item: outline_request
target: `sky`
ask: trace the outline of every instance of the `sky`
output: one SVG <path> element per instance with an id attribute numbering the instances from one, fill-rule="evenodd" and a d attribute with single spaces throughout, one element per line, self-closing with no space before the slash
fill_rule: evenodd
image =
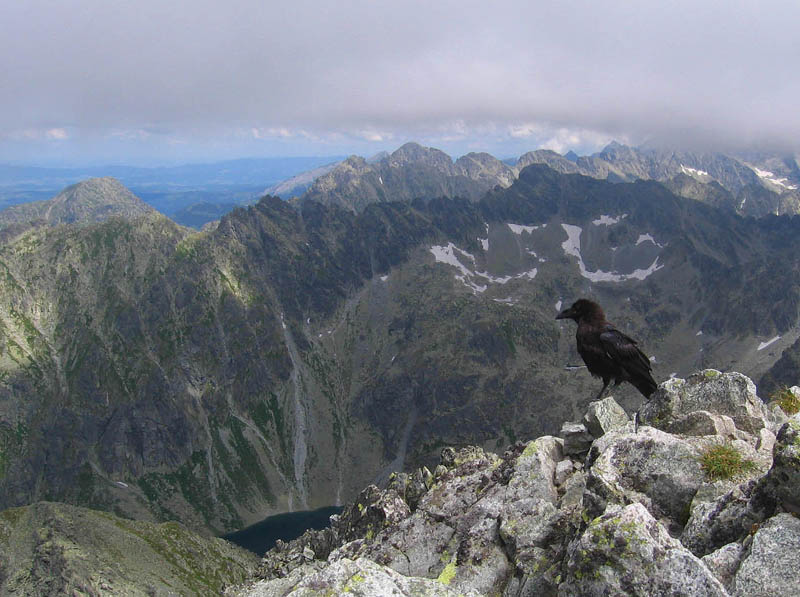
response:
<path id="1" fill-rule="evenodd" d="M 0 2 L 0 162 L 72 165 L 110 162 L 149 165 L 239 158 L 355 154 L 369 156 L 413 140 L 457 155 L 481 150 L 506 159 L 540 147 L 591 154 L 613 139 L 630 144 L 657 143 L 702 150 L 757 147 L 795 152 L 800 144 L 800 3 L 796 1 L 612 0 L 501 1 L 261 0 L 29 0 Z"/>

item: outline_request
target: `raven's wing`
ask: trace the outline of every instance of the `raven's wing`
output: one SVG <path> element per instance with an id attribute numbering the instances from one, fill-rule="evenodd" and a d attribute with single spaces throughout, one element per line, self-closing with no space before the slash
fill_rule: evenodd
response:
<path id="1" fill-rule="evenodd" d="M 628 376 L 630 382 L 647 397 L 658 387 L 653 379 L 651 373 L 652 368 L 650 360 L 638 347 L 636 341 L 608 324 L 605 330 L 600 335 L 600 342 L 608 357 L 616 363 Z"/>

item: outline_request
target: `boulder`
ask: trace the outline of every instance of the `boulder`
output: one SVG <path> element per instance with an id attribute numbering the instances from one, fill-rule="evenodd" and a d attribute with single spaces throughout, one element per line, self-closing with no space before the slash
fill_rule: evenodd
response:
<path id="1" fill-rule="evenodd" d="M 777 435 L 773 450 L 773 464 L 768 476 L 769 481 L 774 489 L 775 497 L 783 508 L 796 513 L 800 513 L 800 412 L 782 426 Z"/>
<path id="2" fill-rule="evenodd" d="M 690 517 L 680 537 L 681 542 L 697 556 L 704 556 L 727 544 L 741 540 L 755 527 L 774 512 L 775 503 L 763 479 L 749 481 L 736 486 L 725 494 L 713 501 L 701 503 L 694 506 Z"/>
<path id="3" fill-rule="evenodd" d="M 634 502 L 641 502 L 656 518 L 665 520 L 673 531 L 683 527 L 689 516 L 689 508 L 698 489 L 706 480 L 700 465 L 698 449 L 686 439 L 672 435 L 651 427 L 641 427 L 637 433 L 622 431 L 611 432 L 595 441 L 587 461 L 591 463 L 583 500 L 589 516 L 594 517 L 602 513 L 610 503 L 624 505 Z"/>
<path id="4" fill-rule="evenodd" d="M 751 434 L 757 434 L 758 430 L 771 424 L 765 405 L 756 394 L 755 384 L 748 377 L 736 372 L 722 373 L 714 369 L 707 369 L 690 376 L 685 380 L 678 378 L 672 378 L 661 384 L 659 388 L 642 407 L 640 411 L 642 422 L 660 429 L 669 430 L 670 426 L 684 416 L 697 411 L 708 411 L 718 415 L 725 415 L 732 418 L 737 428 Z"/>
<path id="5" fill-rule="evenodd" d="M 701 560 L 730 593 L 734 581 L 735 575 L 740 563 L 744 549 L 742 545 L 738 543 L 730 543 L 709 554 L 702 557 Z"/>
<path id="6" fill-rule="evenodd" d="M 585 531 L 570 547 L 565 580 L 559 587 L 558 595 L 565 597 L 579 595 L 587 597 L 615 595 L 624 596 L 678 595 L 703 597 L 728 595 L 723 585 L 701 561 L 670 536 L 664 527 L 655 520 L 643 505 L 635 503 L 624 507 L 613 505 L 601 516 L 590 522 Z"/>
<path id="7" fill-rule="evenodd" d="M 610 431 L 624 426 L 628 423 L 629 419 L 624 409 L 610 396 L 602 400 L 591 402 L 583 419 L 583 423 L 591 435 L 595 438 L 599 437 Z"/>
<path id="8" fill-rule="evenodd" d="M 668 432 L 675 434 L 698 436 L 718 435 L 727 438 L 736 438 L 736 427 L 732 418 L 728 416 L 716 414 L 705 410 L 701 410 L 682 415 L 668 423 L 665 427 Z"/>
<path id="9" fill-rule="evenodd" d="M 594 437 L 589 432 L 584 424 L 580 423 L 566 422 L 561 427 L 560 435 L 563 439 L 564 443 L 564 453 L 568 455 L 578 455 L 585 454 L 591 446 Z"/>
<path id="10" fill-rule="evenodd" d="M 735 576 L 732 593 L 737 596 L 748 597 L 756 597 L 800 595 L 800 520 L 789 514 L 781 513 L 766 521 L 755 533 Z"/>

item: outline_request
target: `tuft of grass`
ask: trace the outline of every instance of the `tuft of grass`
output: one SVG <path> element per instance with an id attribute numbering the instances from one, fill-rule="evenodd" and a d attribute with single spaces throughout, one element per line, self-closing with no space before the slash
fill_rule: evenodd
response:
<path id="1" fill-rule="evenodd" d="M 771 403 L 777 403 L 782 410 L 789 416 L 793 415 L 800 412 L 800 396 L 795 395 L 787 386 L 785 386 L 775 391 L 771 396 Z"/>
<path id="2" fill-rule="evenodd" d="M 701 467 L 709 479 L 713 481 L 718 480 L 724 480 L 736 478 L 753 469 L 756 465 L 751 461 L 744 458 L 737 448 L 729 444 L 716 444 L 703 451 L 700 458 Z"/>

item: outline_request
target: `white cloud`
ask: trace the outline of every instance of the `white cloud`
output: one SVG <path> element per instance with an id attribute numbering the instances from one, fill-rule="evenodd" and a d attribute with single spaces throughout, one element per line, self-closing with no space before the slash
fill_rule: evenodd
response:
<path id="1" fill-rule="evenodd" d="M 202 133 L 210 139 L 244 129 L 241 141 L 336 143 L 338 139 L 369 144 L 402 139 L 435 139 L 464 148 L 503 144 L 528 150 L 542 145 L 561 152 L 575 146 L 598 146 L 612 138 L 632 142 L 653 138 L 798 144 L 800 80 L 777 56 L 796 56 L 796 24 L 800 19 L 800 3 L 776 0 L 767 11 L 757 2 L 728 3 L 721 0 L 631 3 L 623 0 L 535 3 L 512 0 L 502 8 L 475 0 L 382 2 L 298 0 L 289 4 L 249 0 L 110 3 L 104 0 L 78 0 L 68 3 L 28 0 L 0 8 L 0 136 L 25 140 L 25 131 L 51 131 L 50 140 L 74 140 L 118 130 L 138 130 L 151 122 L 195 139 Z M 151 143 L 164 143 L 165 136 L 153 135 Z"/>

